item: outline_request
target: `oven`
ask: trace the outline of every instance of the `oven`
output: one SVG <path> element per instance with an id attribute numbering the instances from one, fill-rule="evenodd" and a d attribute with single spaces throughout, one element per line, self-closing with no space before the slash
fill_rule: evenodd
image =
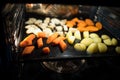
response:
<path id="1" fill-rule="evenodd" d="M 13 80 L 27 80 L 25 79 L 34 80 L 42 79 L 49 80 L 47 79 L 57 80 L 55 79 L 63 80 L 70 79 L 68 80 L 91 79 L 106 79 L 115 78 L 113 79 L 119 78 L 118 73 L 120 70 L 119 60 L 120 52 L 120 10 L 118 5 L 112 4 L 112 2 L 108 5 L 104 5 L 103 3 L 98 1 L 101 4 L 96 4 L 89 2 L 82 2 L 78 3 L 74 1 L 72 4 L 68 2 L 66 4 L 58 2 L 41 2 L 33 3 L 35 2 L 27 3 L 6 3 L 2 6 L 1 13 L 2 26 L 0 30 L 2 32 L 0 36 L 2 37 L 0 43 L 1 44 L 0 48 L 3 53 L 1 54 L 0 59 L 1 71 L 3 75 L 9 75 L 4 79 L 10 78 Z"/>

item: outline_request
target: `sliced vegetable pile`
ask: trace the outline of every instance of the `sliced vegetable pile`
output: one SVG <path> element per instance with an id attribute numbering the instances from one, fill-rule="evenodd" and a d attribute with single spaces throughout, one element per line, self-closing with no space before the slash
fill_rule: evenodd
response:
<path id="1" fill-rule="evenodd" d="M 38 49 L 41 48 L 42 48 L 42 52 L 45 54 L 49 54 L 51 50 L 50 50 L 49 46 L 44 46 L 44 44 L 51 45 L 58 45 L 61 49 L 63 53 L 67 48 L 68 47 L 67 43 L 69 44 L 73 46 L 73 48 L 77 51 L 85 51 L 89 54 L 98 53 L 104 53 L 108 51 L 108 47 L 110 46 L 114 46 L 117 53 L 120 53 L 120 46 L 118 46 L 118 42 L 116 38 L 112 37 L 112 38 L 109 36 L 105 34 L 99 35 L 96 32 L 102 29 L 103 26 L 102 26 L 101 22 L 94 22 L 90 19 L 88 18 L 84 20 L 76 18 L 76 17 L 70 20 L 64 19 L 61 20 L 56 18 L 51 18 L 47 17 L 43 20 L 34 18 L 29 18 L 25 23 L 26 34 L 28 34 L 28 36 L 23 39 L 20 43 L 20 47 L 22 47 L 24 48 L 22 53 L 23 55 L 27 54 L 31 54 L 33 50 L 34 50 L 36 46 L 33 44 L 33 40 L 36 40 L 37 45 Z M 44 43 L 43 44 L 43 39 L 46 39 L 46 42 Z M 67 42 L 66 44 L 65 39 Z M 76 42 L 74 41 L 79 40 Z"/>
<path id="2" fill-rule="evenodd" d="M 107 52 L 108 48 L 108 46 L 117 46 L 118 42 L 117 39 L 113 38 L 110 38 L 108 35 L 104 34 L 103 33 L 100 37 L 98 34 L 94 33 L 89 33 L 88 31 L 84 31 L 83 33 L 83 37 L 84 37 L 80 42 L 75 44 L 74 47 L 76 50 L 83 51 L 84 50 L 85 51 L 86 50 L 88 54 L 99 53 L 103 53 Z M 81 48 L 80 49 L 78 48 L 80 45 Z"/>
<path id="3" fill-rule="evenodd" d="M 73 19 L 66 22 L 66 25 L 70 28 L 74 27 L 75 25 L 76 27 L 80 32 L 87 31 L 91 32 L 95 32 L 102 29 L 102 24 L 99 22 L 94 23 L 91 19 L 87 19 L 83 20 L 77 18 L 73 18 Z"/>

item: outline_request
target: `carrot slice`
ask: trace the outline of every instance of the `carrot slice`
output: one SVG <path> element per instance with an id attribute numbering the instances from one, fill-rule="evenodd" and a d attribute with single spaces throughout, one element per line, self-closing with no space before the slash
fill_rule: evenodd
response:
<path id="1" fill-rule="evenodd" d="M 37 37 L 40 38 L 45 38 L 46 36 L 45 32 L 38 32 Z"/>
<path id="2" fill-rule="evenodd" d="M 79 22 L 79 19 L 76 17 L 71 20 L 73 22 Z"/>
<path id="3" fill-rule="evenodd" d="M 77 27 L 77 29 L 81 32 L 88 31 L 85 27 Z"/>
<path id="4" fill-rule="evenodd" d="M 43 53 L 48 54 L 50 53 L 50 48 L 49 47 L 45 47 L 42 49 Z"/>
<path id="5" fill-rule="evenodd" d="M 77 26 L 78 27 L 83 27 L 87 26 L 87 25 L 84 20 L 79 20 Z"/>
<path id="6" fill-rule="evenodd" d="M 60 47 L 62 51 L 65 51 L 67 47 L 67 45 L 62 39 L 59 44 Z"/>
<path id="7" fill-rule="evenodd" d="M 66 38 L 63 36 L 59 36 L 61 37 L 57 37 L 57 38 L 53 40 L 53 44 L 57 45 L 58 44 L 59 44 L 61 40 L 65 40 Z"/>
<path id="8" fill-rule="evenodd" d="M 77 28 L 80 32 L 87 31 L 91 32 L 95 32 L 99 30 L 97 27 L 93 26 L 89 26 L 85 27 L 77 27 Z"/>
<path id="9" fill-rule="evenodd" d="M 22 41 L 21 41 L 19 45 L 20 47 L 24 47 L 31 43 L 32 42 L 29 43 L 28 41 L 24 40 Z"/>
<path id="10" fill-rule="evenodd" d="M 54 33 L 50 36 L 47 38 L 46 43 L 49 44 L 55 39 L 58 37 L 58 33 L 56 32 Z"/>
<path id="11" fill-rule="evenodd" d="M 75 22 L 71 21 L 67 21 L 66 24 L 68 28 L 69 26 L 69 28 L 74 26 L 75 24 Z"/>
<path id="12" fill-rule="evenodd" d="M 85 19 L 85 23 L 89 26 L 93 26 L 94 24 L 94 22 L 90 19 Z"/>
<path id="13" fill-rule="evenodd" d="M 102 30 L 102 24 L 100 22 L 96 22 L 95 26 L 100 30 L 101 28 Z"/>
<path id="14" fill-rule="evenodd" d="M 99 30 L 97 27 L 93 26 L 87 26 L 86 29 L 87 30 L 91 32 L 95 32 Z"/>
<path id="15" fill-rule="evenodd" d="M 25 39 L 21 41 L 19 45 L 20 47 L 24 47 L 30 45 L 32 45 L 32 41 L 35 37 L 35 35 L 33 34 L 29 34 L 31 35 L 28 35 Z"/>
<path id="16" fill-rule="evenodd" d="M 22 55 L 31 54 L 35 47 L 36 46 L 28 46 L 26 47 L 25 47 L 22 53 Z"/>
<path id="17" fill-rule="evenodd" d="M 42 38 L 40 38 L 37 40 L 38 48 L 44 47 L 43 46 L 43 42 Z"/>

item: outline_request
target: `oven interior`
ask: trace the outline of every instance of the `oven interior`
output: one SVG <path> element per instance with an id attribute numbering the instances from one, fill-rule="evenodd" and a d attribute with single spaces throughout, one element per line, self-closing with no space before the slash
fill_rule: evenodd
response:
<path id="1" fill-rule="evenodd" d="M 73 46 L 66 41 L 65 41 L 67 45 L 67 49 L 63 52 L 61 50 L 59 46 L 55 46 L 46 44 L 46 39 L 44 39 L 43 44 L 44 42 L 44 47 L 49 46 L 51 51 L 49 55 L 48 53 L 47 55 L 42 53 L 42 48 L 38 49 L 37 47 L 36 40 L 37 38 L 34 39 L 33 43 L 35 46 L 35 49 L 31 54 L 22 56 L 22 52 L 24 49 L 19 46 L 20 42 L 27 36 L 30 34 L 26 34 L 26 31 L 25 26 L 27 26 L 28 25 L 24 23 L 31 18 L 34 18 L 38 20 L 42 20 L 42 21 L 47 18 L 53 19 L 53 18 L 61 20 L 65 19 L 70 20 L 77 17 L 78 18 L 82 20 L 86 20 L 84 19 L 88 18 L 96 22 L 98 21 L 102 23 L 102 29 L 96 32 L 89 32 L 91 33 L 95 33 L 99 35 L 100 36 L 103 34 L 109 35 L 110 38 L 114 38 L 118 40 L 117 46 L 120 46 L 120 11 L 118 7 L 95 6 L 87 5 L 69 5 L 73 7 L 73 6 L 77 6 L 78 10 L 78 13 L 74 15 L 71 12 L 67 11 L 72 14 L 65 13 L 62 9 L 60 11 L 61 6 L 63 6 L 63 10 L 67 10 L 65 6 L 69 6 L 61 4 L 57 6 L 57 4 L 52 4 L 53 7 L 51 9 L 51 4 L 45 4 L 44 9 L 40 10 L 42 3 L 30 4 L 26 7 L 26 4 L 7 4 L 3 10 L 2 12 L 3 14 L 3 21 L 5 37 L 6 43 L 6 47 L 9 60 L 16 63 L 21 63 L 20 68 L 20 72 L 22 69 L 24 73 L 24 68 L 26 68 L 24 62 L 26 62 L 34 64 L 34 62 L 38 62 L 37 63 L 42 65 L 46 70 L 50 70 L 59 73 L 71 73 L 76 72 L 79 70 L 84 70 L 88 64 L 90 68 L 92 61 L 94 62 L 93 63 L 94 67 L 98 66 L 97 61 L 101 60 L 101 58 L 109 58 L 118 57 L 119 55 L 115 50 L 116 46 L 107 46 L 108 49 L 107 52 L 103 53 L 88 54 L 86 51 L 76 51 Z M 94 57 L 97 60 L 95 61 L 93 61 Z M 83 32 L 81 32 L 81 35 L 83 35 Z M 62 14 L 58 13 L 61 11 Z M 29 8 L 28 10 L 27 8 L 28 6 Z M 89 65 L 89 61 L 91 61 L 90 63 Z M 107 62 L 110 64 L 108 60 Z M 51 10 L 49 10 L 50 7 Z M 60 25 L 55 25 L 58 26 Z M 48 11 L 47 10 L 48 7 Z"/>
<path id="2" fill-rule="evenodd" d="M 9 55 L 11 55 L 12 59 L 23 61 L 36 60 L 50 60 L 63 59 L 82 58 L 97 57 L 114 56 L 119 55 L 115 52 L 115 48 L 116 46 L 108 46 L 108 51 L 104 54 L 99 53 L 99 52 L 95 54 L 87 54 L 87 52 L 85 51 L 77 51 L 75 50 L 73 45 L 69 44 L 66 40 L 68 50 L 67 48 L 63 53 L 59 48 L 59 46 L 54 46 L 50 44 L 51 45 L 44 44 L 46 43 L 46 39 L 43 40 L 44 46 L 48 46 L 52 49 L 51 50 L 50 54 L 46 55 L 42 54 L 41 49 L 35 49 L 31 54 L 23 56 L 21 54 L 23 50 L 19 45 L 22 40 L 28 35 L 26 32 L 25 26 L 29 25 L 24 23 L 30 18 L 34 18 L 38 20 L 44 20 L 46 17 L 51 19 L 52 20 L 54 18 L 62 20 L 65 19 L 69 20 L 74 18 L 76 17 L 82 20 L 88 18 L 96 22 L 98 21 L 102 23 L 103 27 L 103 29 L 96 32 L 89 32 L 91 33 L 95 33 L 99 35 L 100 36 L 103 34 L 109 35 L 112 38 L 116 38 L 118 42 L 117 46 L 118 46 L 120 45 L 120 30 L 119 26 L 120 24 L 119 19 L 120 21 L 119 14 L 119 8 L 115 7 L 111 7 L 99 6 L 79 5 L 77 5 L 78 11 L 78 13 L 74 15 L 74 14 L 71 13 L 71 14 L 66 13 L 67 11 L 63 13 L 62 10 L 66 10 L 66 7 L 67 5 L 60 5 L 56 8 L 57 5 L 55 4 L 51 5 L 49 4 L 45 4 L 45 9 L 44 7 L 42 11 L 39 10 L 42 4 L 41 5 L 37 4 L 33 4 L 31 9 L 28 8 L 28 10 L 25 4 L 8 4 L 3 11 L 4 25 L 4 30 L 6 37 L 6 42 L 8 46 Z M 33 40 L 34 45 L 36 46 L 36 40 Z M 83 32 L 81 32 L 82 37 L 83 39 Z M 60 8 L 62 8 L 59 6 L 62 6 L 63 9 L 60 10 Z M 56 13 L 57 11 L 59 12 L 59 13 Z M 61 10 L 61 15 L 60 13 L 59 15 L 60 12 Z M 9 11 L 8 9 L 9 6 Z M 58 26 L 60 25 L 55 25 Z M 52 9 L 51 7 L 52 5 Z M 50 6 L 50 10 L 49 8 Z M 71 9 L 71 7 L 69 8 Z M 47 9 L 48 7 L 48 11 Z M 45 11 L 46 9 L 46 13 Z M 43 25 L 45 25 L 44 23 Z M 72 9 L 73 10 L 75 9 Z M 52 10 L 54 11 L 51 11 Z M 69 10 L 68 11 L 69 13 Z M 76 41 L 77 43 L 77 40 Z"/>

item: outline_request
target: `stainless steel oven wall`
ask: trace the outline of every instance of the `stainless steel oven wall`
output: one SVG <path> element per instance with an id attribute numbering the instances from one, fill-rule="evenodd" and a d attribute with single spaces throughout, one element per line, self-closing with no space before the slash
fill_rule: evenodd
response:
<path id="1" fill-rule="evenodd" d="M 98 9 L 99 6 L 87 5 L 79 5 L 79 13 L 78 17 L 85 19 L 85 18 L 89 18 L 93 20 L 97 19 L 96 18 L 96 13 Z"/>
<path id="2" fill-rule="evenodd" d="M 101 22 L 102 22 L 104 28 L 107 30 L 115 37 L 119 40 L 120 40 L 120 8 L 118 7 L 108 7 L 102 6 L 101 8 L 101 5 L 98 9 L 97 13 L 96 17 L 97 15 L 97 20 Z"/>
<path id="3" fill-rule="evenodd" d="M 98 8 L 98 6 L 83 5 L 76 4 L 75 6 L 75 4 L 71 4 L 67 5 L 68 4 L 64 5 L 66 4 L 50 4 L 36 3 L 32 3 L 30 4 L 26 4 L 26 12 L 29 13 L 33 13 L 45 16 L 55 17 L 64 18 L 68 18 L 73 17 L 77 15 L 79 16 L 77 17 L 85 18 L 83 17 L 92 18 L 93 19 L 95 15 Z"/>
<path id="4" fill-rule="evenodd" d="M 2 12 L 3 23 L 4 31 L 6 45 L 7 57 L 8 57 L 7 59 L 11 61 L 12 60 L 18 57 L 16 57 L 16 56 L 19 51 L 18 49 L 20 40 L 21 40 L 22 35 L 22 31 L 21 31 L 23 26 L 24 18 L 23 20 L 24 16 L 24 4 L 13 4 L 7 3 L 4 8 Z"/>

